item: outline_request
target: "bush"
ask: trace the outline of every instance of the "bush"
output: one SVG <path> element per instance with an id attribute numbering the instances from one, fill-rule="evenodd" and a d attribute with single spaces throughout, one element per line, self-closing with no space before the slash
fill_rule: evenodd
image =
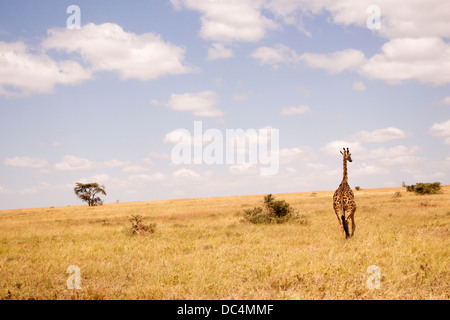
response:
<path id="1" fill-rule="evenodd" d="M 143 222 L 143 217 L 139 215 L 132 215 L 132 217 L 130 220 L 131 224 L 131 228 L 128 230 L 130 235 L 145 235 L 150 233 L 154 233 L 155 231 L 156 224 L 152 224 L 146 225 Z"/>
<path id="2" fill-rule="evenodd" d="M 262 224 L 283 223 L 287 221 L 296 216 L 293 211 L 289 204 L 284 200 L 276 200 L 272 194 L 270 194 L 264 197 L 264 207 L 255 207 L 251 209 L 244 210 L 244 215 L 246 220 L 252 223 L 257 224 Z"/>
<path id="3" fill-rule="evenodd" d="M 406 190 L 409 192 L 414 192 L 417 194 L 436 194 L 440 192 L 441 188 L 441 183 L 439 182 L 436 182 L 432 183 L 416 183 L 416 185 L 412 185 L 406 186 Z"/>
<path id="4" fill-rule="evenodd" d="M 356 186 L 355 189 L 356 190 L 358 191 L 361 190 L 360 186 Z"/>

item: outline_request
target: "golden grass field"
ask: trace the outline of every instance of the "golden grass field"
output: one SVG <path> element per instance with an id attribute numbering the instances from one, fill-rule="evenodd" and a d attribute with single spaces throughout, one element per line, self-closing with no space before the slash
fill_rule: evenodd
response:
<path id="1" fill-rule="evenodd" d="M 421 196 L 405 192 L 405 188 L 373 189 L 354 191 L 358 208 L 355 215 L 356 231 L 353 239 L 343 240 L 332 206 L 333 191 L 284 194 L 275 195 L 277 200 L 286 200 L 301 214 L 302 220 L 278 225 L 256 225 L 242 222 L 243 210 L 261 204 L 263 195 L 109 204 L 97 207 L 77 206 L 0 211 L 0 299 L 450 299 L 449 236 L 450 214 L 450 186 L 444 186 L 442 194 Z M 156 223 L 156 233 L 131 236 L 126 232 L 131 214 L 144 216 L 144 223 Z M 77 265 L 81 271 L 81 289 L 68 290 L 66 269 L 71 265 Z M 366 269 L 372 265 L 378 266 L 381 274 L 380 288 L 368 289 L 367 282 L 370 276 Z M 394 197 L 395 192 L 401 192 L 401 197 Z"/>

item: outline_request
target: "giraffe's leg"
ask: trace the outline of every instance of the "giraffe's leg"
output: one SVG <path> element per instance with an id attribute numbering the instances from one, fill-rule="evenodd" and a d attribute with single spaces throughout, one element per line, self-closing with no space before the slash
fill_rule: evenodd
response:
<path id="1" fill-rule="evenodd" d="M 347 237 L 344 225 L 343 226 L 343 221 L 340 217 L 338 213 L 337 215 L 337 217 L 339 224 L 340 228 L 344 238 L 346 238 Z"/>
<path id="2" fill-rule="evenodd" d="M 334 209 L 339 225 L 342 232 L 345 233 L 342 223 L 340 211 L 340 209 L 336 203 L 333 204 Z"/>
<path id="3" fill-rule="evenodd" d="M 352 226 L 352 231 L 351 235 L 352 237 L 355 231 L 356 227 L 356 225 L 354 219 L 354 214 L 356 210 L 356 207 L 354 207 L 351 214 Z"/>
<path id="4" fill-rule="evenodd" d="M 354 226 L 352 222 L 352 229 L 350 233 L 350 225 L 351 219 L 353 222 L 353 218 L 350 214 L 349 217 L 348 215 L 345 221 L 349 235 L 348 235 L 349 237 L 353 236 L 353 232 L 354 232 L 353 226 Z"/>
<path id="5" fill-rule="evenodd" d="M 345 239 L 349 237 L 350 236 L 349 234 L 348 223 L 346 218 L 345 217 L 345 211 L 343 215 L 342 213 L 341 220 L 341 226 L 343 230 L 344 236 Z"/>
<path id="6" fill-rule="evenodd" d="M 341 218 L 340 210 L 335 208 L 335 213 L 341 230 L 343 235 L 344 235 L 345 238 L 345 231 Z"/>
<path id="7" fill-rule="evenodd" d="M 348 226 L 351 220 L 352 226 L 352 230 L 350 236 L 353 236 L 356 226 L 354 219 L 354 213 L 356 210 L 356 208 L 353 208 L 351 212 L 347 218 L 346 221 L 346 222 Z"/>
<path id="8" fill-rule="evenodd" d="M 352 231 L 351 235 L 352 237 L 356 228 L 356 225 L 354 220 L 354 216 L 352 214 Z"/>

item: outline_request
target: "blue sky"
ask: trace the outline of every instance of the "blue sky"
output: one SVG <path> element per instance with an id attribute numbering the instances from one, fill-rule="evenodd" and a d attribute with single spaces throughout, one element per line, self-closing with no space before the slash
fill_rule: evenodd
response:
<path id="1" fill-rule="evenodd" d="M 450 4 L 446 1 L 380 1 L 230 0 L 183 0 L 147 1 L 0 1 L 0 209 L 72 205 L 81 204 L 72 192 L 75 182 L 98 182 L 106 185 L 105 203 L 182 198 L 327 190 L 335 190 L 342 179 L 341 147 L 349 147 L 354 161 L 349 166 L 349 184 L 363 188 L 389 187 L 420 182 L 450 183 Z M 215 129 L 225 134 L 227 129 L 279 130 L 279 171 L 271 176 L 261 176 L 258 164 L 175 164 L 172 157 L 174 130 L 183 129 L 193 133 L 195 121 L 201 121 L 203 130 Z M 70 29 L 67 22 L 72 13 L 65 12 L 71 4 L 80 7 L 80 29 Z M 374 29 L 371 18 L 370 4 L 380 9 L 380 27 Z"/>

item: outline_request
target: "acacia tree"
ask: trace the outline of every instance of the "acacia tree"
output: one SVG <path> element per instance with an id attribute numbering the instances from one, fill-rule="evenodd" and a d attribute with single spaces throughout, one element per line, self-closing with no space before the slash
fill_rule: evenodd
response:
<path id="1" fill-rule="evenodd" d="M 77 197 L 81 199 L 83 202 L 87 202 L 89 206 L 103 205 L 103 201 L 100 198 L 95 195 L 100 194 L 106 195 L 105 189 L 105 185 L 100 185 L 97 183 L 90 183 L 84 184 L 77 182 L 75 187 L 74 190 Z"/>

